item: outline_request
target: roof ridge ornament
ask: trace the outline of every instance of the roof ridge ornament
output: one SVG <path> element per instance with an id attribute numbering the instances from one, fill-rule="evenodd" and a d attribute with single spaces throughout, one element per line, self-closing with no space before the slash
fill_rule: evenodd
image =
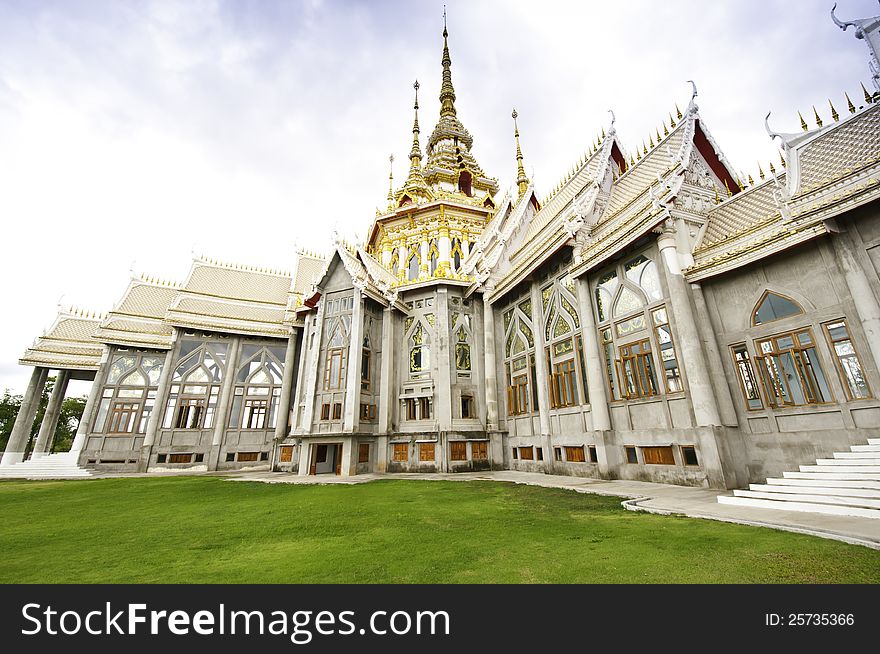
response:
<path id="1" fill-rule="evenodd" d="M 830 12 L 833 22 L 845 32 L 851 26 L 855 28 L 855 37 L 864 41 L 869 50 L 869 66 L 876 91 L 880 93 L 880 16 L 849 21 L 840 21 L 835 14 L 836 1 Z"/>
<path id="2" fill-rule="evenodd" d="M 687 108 L 685 112 L 689 115 L 695 115 L 698 111 L 698 106 L 695 101 L 698 94 L 697 86 L 693 80 L 687 80 L 692 86 L 692 95 Z"/>

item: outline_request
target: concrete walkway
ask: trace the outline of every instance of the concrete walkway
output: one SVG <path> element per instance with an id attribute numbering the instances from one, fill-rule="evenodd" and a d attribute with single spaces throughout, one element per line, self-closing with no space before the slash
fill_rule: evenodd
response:
<path id="1" fill-rule="evenodd" d="M 304 476 L 276 472 L 234 473 L 226 478 L 236 481 L 256 481 L 266 483 L 316 484 L 358 484 L 383 479 L 402 479 L 428 481 L 492 481 L 507 482 L 627 498 L 622 503 L 626 509 L 667 515 L 672 514 L 777 529 L 832 539 L 880 550 L 880 520 L 873 519 L 724 505 L 717 502 L 718 495 L 731 495 L 732 492 L 636 481 L 587 479 L 575 477 L 513 471 L 493 471 L 480 473 L 378 474 L 367 474 L 350 477 L 340 477 L 332 475 Z"/>

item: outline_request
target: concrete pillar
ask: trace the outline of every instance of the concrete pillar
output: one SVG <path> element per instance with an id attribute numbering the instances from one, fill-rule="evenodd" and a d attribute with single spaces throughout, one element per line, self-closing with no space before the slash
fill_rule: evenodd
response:
<path id="1" fill-rule="evenodd" d="M 712 326 L 704 294 L 700 283 L 692 283 L 690 287 L 693 299 L 697 324 L 706 353 L 713 386 L 718 403 L 720 415 L 724 425 L 734 427 L 739 426 L 729 386 L 725 377 L 723 364 L 714 328 Z"/>
<path id="2" fill-rule="evenodd" d="M 485 289 L 483 295 L 483 323 L 485 374 L 486 420 L 487 432 L 499 429 L 497 394 L 495 333 L 494 311 L 487 297 L 489 289 Z"/>
<path id="3" fill-rule="evenodd" d="M 274 437 L 277 442 L 286 438 L 290 424 L 291 399 L 294 391 L 293 386 L 297 349 L 297 341 L 299 328 L 294 327 L 289 335 L 285 355 L 281 394 L 279 400 L 278 413 L 276 420 Z"/>
<path id="4" fill-rule="evenodd" d="M 59 370 L 56 376 L 55 381 L 32 453 L 32 458 L 39 458 L 50 451 L 57 427 L 68 385 L 70 374 L 69 370 Z"/>
<path id="5" fill-rule="evenodd" d="M 315 403 L 316 388 L 319 374 L 323 373 L 323 369 L 319 370 L 322 363 L 320 356 L 323 327 L 323 319 L 325 303 L 322 298 L 317 311 L 315 328 L 309 336 L 309 343 L 303 345 L 303 362 L 306 362 L 305 403 L 301 428 L 304 433 L 311 433 Z"/>
<path id="6" fill-rule="evenodd" d="M 357 475 L 358 438 L 352 436 L 345 439 L 342 443 L 341 461 L 340 470 L 340 476 L 347 477 Z"/>
<path id="7" fill-rule="evenodd" d="M 300 455 L 297 475 L 308 476 L 310 467 L 312 454 L 312 446 L 308 439 L 299 439 L 299 455 Z"/>
<path id="8" fill-rule="evenodd" d="M 48 369 L 43 367 L 35 367 L 23 398 L 11 433 L 6 448 L 0 461 L 0 466 L 8 466 L 22 461 L 26 450 L 33 423 L 48 375 Z"/>
<path id="9" fill-rule="evenodd" d="M 587 382 L 592 421 L 594 430 L 603 431 L 612 430 L 609 407 L 608 388 L 605 372 L 604 357 L 600 349 L 592 299 L 589 283 L 587 277 L 578 277 L 576 281 L 578 301 L 581 321 Z"/>
<path id="10" fill-rule="evenodd" d="M 105 377 L 109 359 L 109 349 L 105 347 L 99 366 L 97 371 L 82 415 L 77 430 L 73 444 L 70 451 L 75 454 L 81 452 L 85 445 L 88 434 L 92 427 L 97 409 L 99 404 L 100 395 Z"/>
<path id="11" fill-rule="evenodd" d="M 235 337 L 230 345 L 229 354 L 225 368 L 218 402 L 215 408 L 214 418 L 212 447 L 209 457 L 208 470 L 216 470 L 218 466 L 221 445 L 222 445 L 227 427 L 228 408 L 232 398 L 236 370 L 238 365 L 239 353 L 241 345 L 241 337 Z"/>
<path id="12" fill-rule="evenodd" d="M 853 253 L 850 239 L 844 234 L 832 235 L 831 240 L 853 302 L 855 306 L 864 334 L 874 360 L 875 370 L 880 370 L 880 305 L 863 268 L 856 259 Z"/>
<path id="13" fill-rule="evenodd" d="M 145 435 L 138 464 L 138 472 L 144 472 L 148 469 L 151 455 L 162 420 L 167 407 L 170 382 L 173 372 L 175 347 L 171 347 L 166 353 L 157 387 L 155 402 L 146 426 Z"/>
<path id="14" fill-rule="evenodd" d="M 681 268 L 676 245 L 674 231 L 665 228 L 657 240 L 669 289 L 671 307 L 677 329 L 676 349 L 681 359 L 688 384 L 688 388 L 697 426 L 721 426 L 722 422 L 712 386 L 711 378 L 701 345 L 700 338 L 690 301 L 688 289 Z"/>
<path id="15" fill-rule="evenodd" d="M 432 347 L 436 351 L 437 373 L 437 383 L 434 389 L 435 411 L 439 432 L 446 432 L 452 428 L 452 399 L 451 401 L 454 362 L 453 361 L 454 352 L 450 335 L 448 289 L 444 286 L 437 289 L 436 325 L 435 338 Z"/>
<path id="16" fill-rule="evenodd" d="M 541 292 L 537 283 L 533 282 L 531 288 L 531 298 L 533 321 L 533 333 L 535 340 L 535 350 L 538 404 L 540 428 L 540 433 L 549 441 L 550 432 L 549 401 L 549 388 L 550 378 L 546 359 Z M 552 452 L 550 452 L 550 459 L 545 455 L 545 463 L 549 464 L 552 457 Z"/>
<path id="17" fill-rule="evenodd" d="M 442 269 L 446 275 L 452 268 L 451 258 L 450 254 L 451 250 L 451 240 L 449 234 L 448 228 L 441 228 L 439 233 L 438 244 L 439 257 L 438 258 L 438 269 Z"/>
<path id="18" fill-rule="evenodd" d="M 349 337 L 348 360 L 346 375 L 346 388 L 345 401 L 343 409 L 343 432 L 351 433 L 359 431 L 360 392 L 363 340 L 364 304 L 363 293 L 358 289 L 354 288 L 353 307 Z"/>
<path id="19" fill-rule="evenodd" d="M 378 436 L 376 440 L 375 465 L 375 472 L 383 473 L 387 471 L 388 451 L 388 436 L 393 430 L 393 422 L 396 386 L 394 372 L 393 309 L 390 305 L 383 312 L 379 397 L 378 416 Z"/>

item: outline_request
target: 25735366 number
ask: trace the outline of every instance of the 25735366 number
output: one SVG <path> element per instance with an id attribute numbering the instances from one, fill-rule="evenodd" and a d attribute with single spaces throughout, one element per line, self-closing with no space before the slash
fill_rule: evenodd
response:
<path id="1" fill-rule="evenodd" d="M 765 613 L 765 625 L 770 627 L 779 626 L 796 627 L 807 626 L 850 626 L 854 625 L 854 615 L 841 613 L 790 613 L 786 614 L 772 613 Z"/>

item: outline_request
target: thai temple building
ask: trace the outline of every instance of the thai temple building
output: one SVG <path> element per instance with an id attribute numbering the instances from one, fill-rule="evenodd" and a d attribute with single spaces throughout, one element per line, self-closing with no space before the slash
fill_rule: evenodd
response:
<path id="1" fill-rule="evenodd" d="M 696 85 L 688 105 L 661 116 L 650 138 L 634 147 L 619 140 L 613 116 L 549 195 L 539 194 L 526 173 L 516 111 L 511 116 L 510 171 L 483 171 L 474 141 L 456 107 L 448 33 L 443 29 L 439 117 L 426 139 L 421 135 L 417 81 L 408 174 L 399 187 L 391 179 L 385 209 L 373 218 L 363 243 L 334 237 L 330 256 L 296 252 L 292 273 L 195 258 L 187 279 L 171 282 L 137 276 L 108 313 L 64 312 L 19 360 L 34 371 L 0 471 L 54 469 L 86 475 L 96 471 L 273 470 L 305 475 L 512 469 L 599 478 L 640 480 L 723 489 L 759 484 L 856 446 L 868 447 L 880 424 L 880 85 L 806 112 L 797 133 L 769 134 L 781 147 L 779 158 L 745 179 L 728 161 L 698 107 Z M 47 455 L 68 379 L 94 379 L 71 453 Z M 50 374 L 58 379 L 30 460 L 22 463 L 41 390 Z M 873 54 L 878 20 L 851 22 Z M 514 180 L 508 191 L 491 173 Z"/>

